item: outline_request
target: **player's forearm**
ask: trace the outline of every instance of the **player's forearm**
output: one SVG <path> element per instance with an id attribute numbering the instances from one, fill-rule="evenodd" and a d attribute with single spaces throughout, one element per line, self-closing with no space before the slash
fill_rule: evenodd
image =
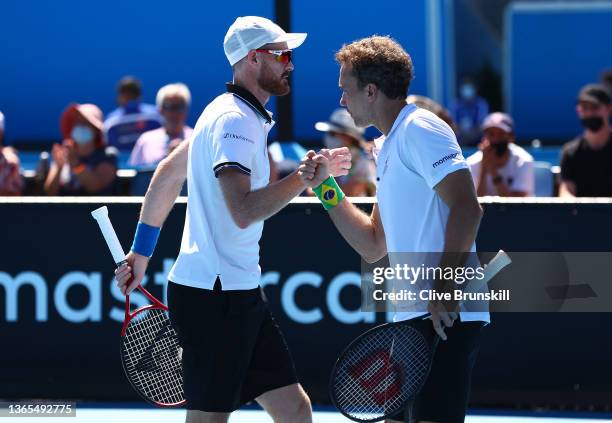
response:
<path id="1" fill-rule="evenodd" d="M 456 206 L 450 210 L 445 233 L 445 241 L 444 252 L 440 260 L 439 267 L 443 269 L 450 268 L 456 268 L 464 266 L 467 260 L 476 237 L 482 214 L 482 210 L 479 203 L 475 202 L 469 206 L 464 205 Z M 454 290 L 454 285 L 453 281 L 439 279 L 434 282 L 434 290 L 441 292 L 448 292 Z"/>
<path id="2" fill-rule="evenodd" d="M 172 208 L 177 198 L 186 179 L 187 165 L 187 149 L 177 150 L 159 164 L 153 176 L 145 197 L 140 216 L 140 220 L 149 225 L 156 227 L 161 227 Z"/>
<path id="3" fill-rule="evenodd" d="M 255 222 L 262 221 L 274 215 L 288 204 L 291 200 L 302 192 L 306 187 L 295 171 L 281 180 L 274 182 L 263 188 L 253 191 L 248 192 L 241 201 L 237 202 L 239 204 L 238 209 L 234 214 L 234 219 L 239 227 L 244 228 Z"/>
<path id="4" fill-rule="evenodd" d="M 371 217 L 359 209 L 345 198 L 342 202 L 335 207 L 329 210 L 329 215 L 338 230 L 351 247 L 367 262 L 372 263 L 381 259 L 386 253 L 386 245 L 384 235 L 378 231 Z"/>

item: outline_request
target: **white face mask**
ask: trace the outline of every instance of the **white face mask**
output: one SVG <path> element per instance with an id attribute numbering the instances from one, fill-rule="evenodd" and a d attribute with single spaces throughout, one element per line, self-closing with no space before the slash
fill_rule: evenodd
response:
<path id="1" fill-rule="evenodd" d="M 83 125 L 75 125 L 71 132 L 71 137 L 76 143 L 81 145 L 89 143 L 94 140 L 94 133 L 90 127 Z"/>
<path id="2" fill-rule="evenodd" d="M 469 84 L 466 84 L 461 87 L 460 91 L 461 97 L 468 100 L 474 98 L 475 94 L 475 89 L 473 85 Z"/>

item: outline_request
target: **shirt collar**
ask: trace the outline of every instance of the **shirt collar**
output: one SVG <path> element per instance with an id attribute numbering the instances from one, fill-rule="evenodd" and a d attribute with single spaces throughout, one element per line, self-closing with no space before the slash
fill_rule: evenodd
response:
<path id="1" fill-rule="evenodd" d="M 244 102 L 263 118 L 265 119 L 268 124 L 272 123 L 271 117 L 269 113 L 263 106 L 260 102 L 251 92 L 244 88 L 239 86 L 232 83 L 226 83 L 227 92 L 228 92 L 239 98 Z"/>
<path id="2" fill-rule="evenodd" d="M 389 138 L 399 125 L 404 119 L 406 115 L 407 114 L 417 108 L 414 104 L 408 104 L 402 108 L 398 114 L 393 124 L 391 129 L 385 138 Z"/>

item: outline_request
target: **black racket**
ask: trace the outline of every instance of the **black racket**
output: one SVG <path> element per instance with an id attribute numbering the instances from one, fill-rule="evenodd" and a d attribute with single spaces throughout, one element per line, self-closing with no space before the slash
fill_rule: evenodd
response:
<path id="1" fill-rule="evenodd" d="M 157 406 L 164 407 L 182 406 L 185 402 L 183 391 L 183 378 L 181 356 L 181 351 L 176 334 L 169 319 L 167 306 L 161 302 L 140 285 L 139 289 L 153 304 L 142 306 L 131 313 L 129 295 L 126 295 L 125 312 L 125 317 L 121 332 L 121 359 L 124 371 L 133 388 L 146 400 Z M 118 267 L 125 264 L 125 255 L 108 216 L 108 209 L 104 206 L 92 212 L 92 215 L 97 221 L 115 261 Z"/>
<path id="2" fill-rule="evenodd" d="M 403 410 L 407 402 L 420 392 L 428 377 L 434 353 L 440 337 L 434 332 L 430 319 L 415 319 L 407 321 L 383 324 L 367 331 L 351 342 L 339 357 L 332 370 L 329 389 L 332 402 L 345 417 L 357 422 L 374 422 L 383 420 Z M 507 254 L 501 250 L 484 269 L 484 279 L 475 279 L 464 289 L 468 292 L 477 292 L 491 280 L 497 273 L 511 262 Z"/>

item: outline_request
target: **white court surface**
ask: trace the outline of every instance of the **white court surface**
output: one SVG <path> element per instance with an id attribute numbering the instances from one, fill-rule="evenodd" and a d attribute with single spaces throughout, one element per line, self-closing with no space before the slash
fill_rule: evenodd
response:
<path id="1" fill-rule="evenodd" d="M 110 408 L 97 409 L 93 408 L 81 408 L 77 407 L 77 417 L 53 418 L 50 422 L 55 423 L 106 423 L 111 422 L 115 423 L 126 422 L 169 423 L 183 423 L 185 418 L 185 410 L 116 409 Z M 468 416 L 465 423 L 593 423 L 612 422 L 612 420 L 592 419 L 547 418 L 496 416 Z M 272 419 L 263 411 L 253 410 L 242 410 L 232 414 L 229 423 L 271 423 Z M 314 412 L 313 423 L 346 423 L 351 421 L 336 412 Z M 12 422 L 19 423 L 41 423 L 41 419 L 33 417 L 2 417 L 0 423 Z M 49 421 L 44 419 L 42 421 Z"/>

